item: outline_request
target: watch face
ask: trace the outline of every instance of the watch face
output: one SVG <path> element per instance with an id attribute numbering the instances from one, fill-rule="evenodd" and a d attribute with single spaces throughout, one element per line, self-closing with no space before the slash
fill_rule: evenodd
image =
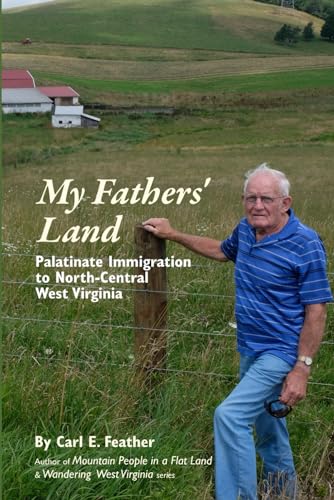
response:
<path id="1" fill-rule="evenodd" d="M 307 356 L 299 356 L 298 358 L 298 362 L 299 361 L 303 362 L 306 366 L 311 366 L 313 361 L 311 357 Z"/>

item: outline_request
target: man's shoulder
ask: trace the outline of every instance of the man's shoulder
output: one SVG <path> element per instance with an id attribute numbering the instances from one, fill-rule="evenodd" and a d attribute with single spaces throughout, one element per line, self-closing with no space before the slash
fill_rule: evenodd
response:
<path id="1" fill-rule="evenodd" d="M 240 231 L 245 233 L 251 230 L 251 227 L 249 223 L 248 222 L 246 217 L 242 217 L 239 221 L 235 226 L 231 233 L 227 239 L 233 237 L 238 237 Z"/>
<path id="2" fill-rule="evenodd" d="M 239 222 L 236 227 L 238 229 L 243 229 L 241 228 L 247 229 L 245 228 L 250 229 L 252 228 L 248 221 L 246 217 L 242 217 L 239 221 Z"/>
<path id="3" fill-rule="evenodd" d="M 291 210 L 289 225 L 282 232 L 278 242 L 278 246 L 294 251 L 297 256 L 301 257 L 308 254 L 314 250 L 318 250 L 323 251 L 324 249 L 322 241 L 316 230 L 300 221 Z"/>
<path id="4" fill-rule="evenodd" d="M 296 227 L 296 231 L 291 240 L 293 244 L 298 246 L 299 248 L 298 252 L 299 256 L 302 260 L 316 254 L 319 255 L 326 255 L 326 251 L 322 240 L 320 236 L 315 229 L 312 228 L 305 224 L 299 221 Z"/>
<path id="5" fill-rule="evenodd" d="M 303 223 L 298 219 L 297 218 L 298 225 L 297 223 L 295 236 L 300 238 L 305 241 L 305 243 L 314 241 L 318 241 L 322 239 L 320 237 L 316 230 L 307 225 Z"/>

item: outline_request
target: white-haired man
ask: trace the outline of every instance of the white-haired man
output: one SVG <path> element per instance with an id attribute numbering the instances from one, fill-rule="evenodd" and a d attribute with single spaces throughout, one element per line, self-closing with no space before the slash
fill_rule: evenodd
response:
<path id="1" fill-rule="evenodd" d="M 274 418 L 284 416 L 287 410 L 305 397 L 307 384 L 313 358 L 319 347 L 324 332 L 326 315 L 326 303 L 333 300 L 326 274 L 326 256 L 321 240 L 315 231 L 302 224 L 291 209 L 292 199 L 289 193 L 290 184 L 284 173 L 263 164 L 247 174 L 242 197 L 245 215 L 229 237 L 223 241 L 186 234 L 173 228 L 167 219 L 153 218 L 143 222 L 144 228 L 158 237 L 178 242 L 187 248 L 204 256 L 224 262 L 231 261 L 235 263 L 237 340 L 240 356 L 240 381 L 231 393 L 216 409 L 214 419 L 215 457 L 215 487 L 217 500 L 255 500 L 257 496 L 256 450 L 263 460 L 265 481 L 275 494 L 284 494 L 286 498 L 296 499 L 296 476 L 285 418 Z M 256 443 L 253 436 L 253 427 L 256 431 Z"/>

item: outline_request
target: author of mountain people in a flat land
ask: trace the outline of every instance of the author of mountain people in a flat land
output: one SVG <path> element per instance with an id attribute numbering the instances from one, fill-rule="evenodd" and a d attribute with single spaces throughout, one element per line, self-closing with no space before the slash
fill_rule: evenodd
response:
<path id="1" fill-rule="evenodd" d="M 227 398 L 217 407 L 214 417 L 215 461 L 215 487 L 217 500 L 257 500 L 256 450 L 264 462 L 264 477 L 276 495 L 284 494 L 285 498 L 294 499 L 297 494 L 297 480 L 285 417 L 286 412 L 304 398 L 313 358 L 318 350 L 324 332 L 326 316 L 326 303 L 333 300 L 326 274 L 326 255 L 321 239 L 315 231 L 301 223 L 292 210 L 292 199 L 289 194 L 290 184 L 284 173 L 264 164 L 247 173 L 242 200 L 245 214 L 230 236 L 223 241 L 183 233 L 173 228 L 167 219 L 151 218 L 143 223 L 145 229 L 160 238 L 174 241 L 199 254 L 223 262 L 231 261 L 235 262 L 237 342 L 240 359 L 240 381 Z M 256 445 L 253 436 L 254 426 L 256 430 Z"/>

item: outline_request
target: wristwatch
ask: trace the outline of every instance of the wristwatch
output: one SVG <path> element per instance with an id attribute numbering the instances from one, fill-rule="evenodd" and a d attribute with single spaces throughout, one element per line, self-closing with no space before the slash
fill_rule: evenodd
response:
<path id="1" fill-rule="evenodd" d="M 312 365 L 313 360 L 312 358 L 308 356 L 301 355 L 299 356 L 298 356 L 297 360 L 304 363 L 308 367 Z"/>

